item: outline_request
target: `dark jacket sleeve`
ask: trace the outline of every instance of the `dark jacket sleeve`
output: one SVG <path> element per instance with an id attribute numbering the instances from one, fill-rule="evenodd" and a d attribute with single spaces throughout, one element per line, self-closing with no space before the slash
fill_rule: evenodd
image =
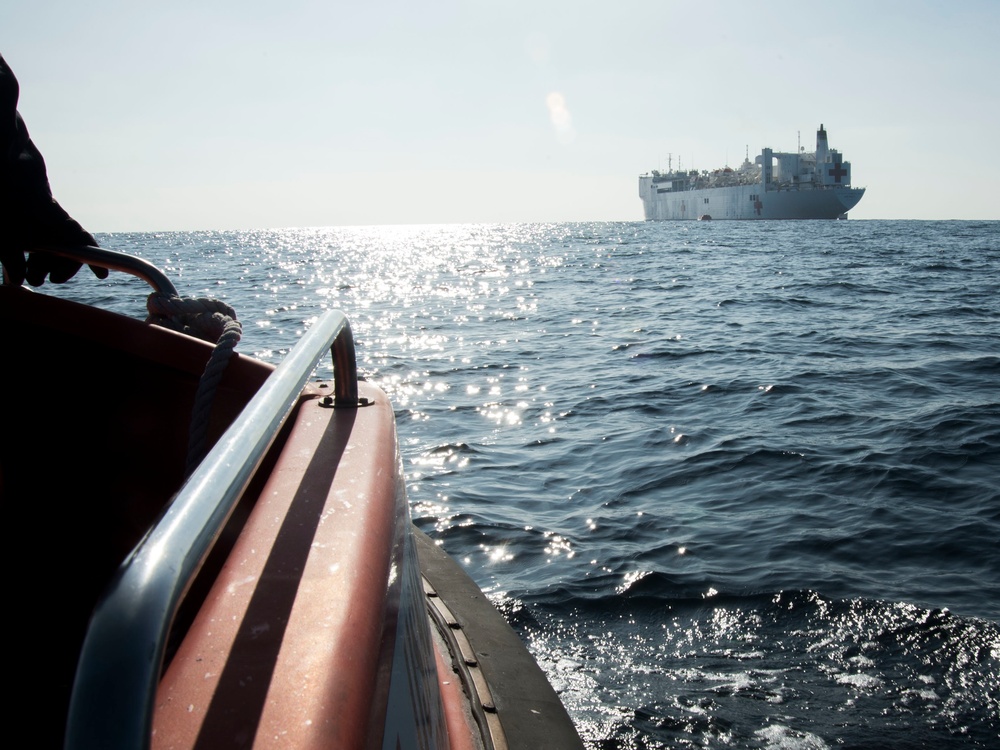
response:
<path id="1" fill-rule="evenodd" d="M 19 87 L 13 72 L 0 55 L 0 257 L 11 281 L 18 284 L 26 277 L 31 284 L 40 285 L 48 274 L 51 281 L 59 283 L 72 277 L 81 264 L 53 256 L 32 254 L 25 263 L 25 254 L 42 247 L 72 247 L 97 244 L 95 239 L 54 200 L 50 189 L 43 157 L 30 138 L 23 120 L 17 110 Z"/>

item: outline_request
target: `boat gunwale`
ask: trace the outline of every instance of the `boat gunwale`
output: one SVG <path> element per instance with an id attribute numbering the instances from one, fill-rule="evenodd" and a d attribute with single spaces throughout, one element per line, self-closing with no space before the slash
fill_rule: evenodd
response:
<path id="1" fill-rule="evenodd" d="M 260 463 L 290 415 L 318 361 L 327 350 L 333 353 L 338 406 L 353 395 L 357 407 L 357 370 L 345 371 L 345 363 L 354 364 L 353 338 L 345 313 L 332 309 L 319 318 L 267 380 L 189 478 L 155 524 L 121 566 L 96 607 L 82 647 L 71 698 L 65 738 L 65 747 L 148 747 L 158 683 L 173 619 L 184 597 Z"/>

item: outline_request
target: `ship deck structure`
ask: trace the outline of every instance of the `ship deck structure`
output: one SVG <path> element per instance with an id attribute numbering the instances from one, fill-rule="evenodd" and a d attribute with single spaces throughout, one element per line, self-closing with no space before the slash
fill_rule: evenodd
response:
<path id="1" fill-rule="evenodd" d="M 839 151 L 829 148 L 826 130 L 821 123 L 817 135 L 815 152 L 777 152 L 764 147 L 752 163 L 748 156 L 739 168 L 724 167 L 713 171 L 683 170 L 653 171 L 639 176 L 639 195 L 643 202 L 645 220 L 650 221 L 710 219 L 721 220 L 812 219 L 845 219 L 865 194 L 865 188 L 851 187 L 851 165 Z"/>

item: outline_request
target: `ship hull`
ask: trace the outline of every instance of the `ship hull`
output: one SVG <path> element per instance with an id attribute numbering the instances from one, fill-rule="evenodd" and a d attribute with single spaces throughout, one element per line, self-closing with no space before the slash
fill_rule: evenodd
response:
<path id="1" fill-rule="evenodd" d="M 802 187 L 798 189 L 763 190 L 761 184 L 755 184 L 697 190 L 671 191 L 660 192 L 650 176 L 640 176 L 639 192 L 643 202 L 645 219 L 649 221 L 694 220 L 707 216 L 714 220 L 765 220 L 840 219 L 859 202 L 865 192 L 865 188 L 837 187 Z"/>

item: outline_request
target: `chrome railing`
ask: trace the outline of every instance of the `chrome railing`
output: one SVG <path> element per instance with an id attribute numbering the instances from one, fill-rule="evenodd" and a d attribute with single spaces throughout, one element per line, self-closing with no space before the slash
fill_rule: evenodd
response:
<path id="1" fill-rule="evenodd" d="M 179 605 L 242 494 L 295 405 L 302 390 L 323 354 L 332 350 L 335 384 L 335 406 L 358 406 L 358 388 L 353 338 L 348 320 L 341 311 L 329 311 L 320 317 L 272 374 L 192 474 L 154 526 L 123 563 L 97 605 L 81 650 L 70 706 L 65 748 L 146 748 L 150 744 L 153 710 L 169 631 Z"/>
<path id="2" fill-rule="evenodd" d="M 88 265 L 97 266 L 134 275 L 144 280 L 155 290 L 171 296 L 177 296 L 177 291 L 168 277 L 156 266 L 138 257 L 94 246 L 78 246 L 62 248 L 49 247 L 38 249 L 33 251 L 69 258 Z"/>

